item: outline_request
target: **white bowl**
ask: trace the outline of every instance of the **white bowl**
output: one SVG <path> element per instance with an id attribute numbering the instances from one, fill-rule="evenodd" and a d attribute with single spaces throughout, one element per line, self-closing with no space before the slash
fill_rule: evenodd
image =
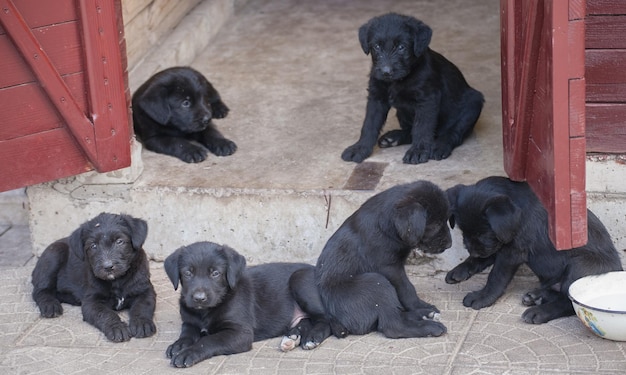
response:
<path id="1" fill-rule="evenodd" d="M 626 341 L 626 271 L 617 271 L 598 275 L 583 277 L 572 283 L 569 289 L 569 296 L 578 317 L 592 332 L 603 338 L 619 341 Z"/>

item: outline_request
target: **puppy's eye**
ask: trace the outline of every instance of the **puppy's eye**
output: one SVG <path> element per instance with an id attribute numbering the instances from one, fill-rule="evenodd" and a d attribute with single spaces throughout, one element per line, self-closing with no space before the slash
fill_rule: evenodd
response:
<path id="1" fill-rule="evenodd" d="M 380 44 L 376 43 L 375 45 L 374 43 L 373 49 L 377 51 L 380 51 L 381 47 Z"/>
<path id="2" fill-rule="evenodd" d="M 118 238 L 115 243 L 117 244 L 115 245 L 122 245 L 126 242 L 121 238 Z"/>
<path id="3" fill-rule="evenodd" d="M 182 107 L 187 108 L 191 106 L 191 104 L 190 100 L 186 100 L 188 99 L 184 100 L 183 100 L 181 104 Z"/>
<path id="4" fill-rule="evenodd" d="M 193 276 L 193 274 L 191 270 L 188 269 L 183 271 L 183 276 L 187 278 L 189 278 Z"/>
<path id="5" fill-rule="evenodd" d="M 214 278 L 219 278 L 221 276 L 221 272 L 217 270 L 215 270 L 211 272 L 211 277 Z"/>
<path id="6" fill-rule="evenodd" d="M 404 51 L 405 49 L 405 45 L 401 44 L 399 44 L 396 46 L 396 50 L 400 52 Z"/>
<path id="7" fill-rule="evenodd" d="M 91 248 L 89 249 L 96 250 L 97 248 L 97 244 L 93 243 L 89 246 Z"/>

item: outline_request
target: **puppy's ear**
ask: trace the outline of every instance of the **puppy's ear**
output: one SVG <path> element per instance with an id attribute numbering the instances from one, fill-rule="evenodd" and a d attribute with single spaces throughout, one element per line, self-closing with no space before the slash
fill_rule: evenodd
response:
<path id="1" fill-rule="evenodd" d="M 394 215 L 394 226 L 399 236 L 403 242 L 412 247 L 417 247 L 424 234 L 427 221 L 427 213 L 425 208 L 420 204 L 416 202 L 411 202 L 409 203 L 401 203 L 397 205 Z"/>
<path id="2" fill-rule="evenodd" d="M 72 233 L 69 238 L 68 243 L 69 241 L 70 251 L 77 257 L 81 260 L 85 260 L 85 251 L 83 242 L 82 237 L 83 226 L 81 226 Z"/>
<path id="3" fill-rule="evenodd" d="M 147 87 L 143 94 L 135 102 L 147 115 L 159 124 L 164 125 L 168 123 L 171 117 L 171 110 L 167 99 L 168 95 L 167 88 L 165 85 L 160 85 L 154 84 Z"/>
<path id="4" fill-rule="evenodd" d="M 432 36 L 432 30 L 429 26 L 418 20 L 412 18 L 406 21 L 407 25 L 411 30 L 413 34 L 413 48 L 415 56 L 420 57 L 428 47 L 430 43 Z"/>
<path id="5" fill-rule="evenodd" d="M 141 249 L 147 237 L 148 227 L 146 221 L 126 215 L 121 215 L 127 223 L 131 230 L 131 239 L 132 245 L 135 250 Z"/>
<path id="6" fill-rule="evenodd" d="M 233 249 L 227 246 L 223 246 L 220 248 L 223 253 L 226 259 L 228 264 L 226 272 L 226 278 L 229 285 L 232 290 L 235 287 L 240 278 L 243 274 L 246 266 L 246 262 L 245 258 Z"/>
<path id="7" fill-rule="evenodd" d="M 365 54 L 368 55 L 370 51 L 369 48 L 369 42 L 368 33 L 371 21 L 361 26 L 358 31 L 358 35 L 361 46 Z"/>
<path id="8" fill-rule="evenodd" d="M 179 284 L 180 279 L 179 264 L 179 258 L 182 251 L 184 247 L 178 249 L 171 254 L 165 259 L 164 264 L 164 268 L 168 277 L 172 283 L 176 291 Z"/>
<path id="9" fill-rule="evenodd" d="M 504 243 L 508 243 L 512 241 L 519 227 L 521 219 L 521 209 L 514 204 L 508 196 L 502 195 L 501 195 L 490 198 L 485 204 L 484 213 L 491 227 L 498 239 Z"/>

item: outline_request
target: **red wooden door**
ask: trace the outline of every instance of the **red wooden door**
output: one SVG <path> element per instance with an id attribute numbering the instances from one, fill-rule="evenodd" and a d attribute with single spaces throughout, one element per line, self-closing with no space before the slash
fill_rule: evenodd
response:
<path id="1" fill-rule="evenodd" d="M 129 101 L 120 0 L 59 0 L 51 1 L 29 0 L 0 0 L 0 161 L 0 191 L 7 190 L 76 174 L 95 169 L 101 173 L 129 166 L 131 133 L 129 115 Z"/>
<path id="2" fill-rule="evenodd" d="M 548 211 L 551 238 L 558 249 L 567 249 L 585 244 L 587 239 L 585 176 L 585 125 L 584 32 L 585 0 L 501 0 L 501 41 L 504 161 L 505 170 L 511 179 L 529 183 Z"/>

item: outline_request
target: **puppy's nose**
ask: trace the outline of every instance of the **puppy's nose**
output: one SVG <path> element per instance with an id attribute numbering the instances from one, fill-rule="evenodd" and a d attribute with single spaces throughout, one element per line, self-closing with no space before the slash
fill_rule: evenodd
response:
<path id="1" fill-rule="evenodd" d="M 207 299 L 207 297 L 206 293 L 199 291 L 200 292 L 195 292 L 193 295 L 193 300 L 196 302 L 205 302 Z"/>
<path id="2" fill-rule="evenodd" d="M 105 270 L 105 271 L 109 272 L 113 271 L 114 266 L 112 261 L 104 261 L 102 265 Z"/>
<path id="3" fill-rule="evenodd" d="M 211 116 L 207 114 L 208 115 L 205 115 L 202 119 L 202 124 L 204 125 L 208 125 L 211 119 Z"/>
<path id="4" fill-rule="evenodd" d="M 386 65 L 381 67 L 381 73 L 386 77 L 387 77 L 391 76 L 392 72 L 392 68 L 390 66 Z"/>

